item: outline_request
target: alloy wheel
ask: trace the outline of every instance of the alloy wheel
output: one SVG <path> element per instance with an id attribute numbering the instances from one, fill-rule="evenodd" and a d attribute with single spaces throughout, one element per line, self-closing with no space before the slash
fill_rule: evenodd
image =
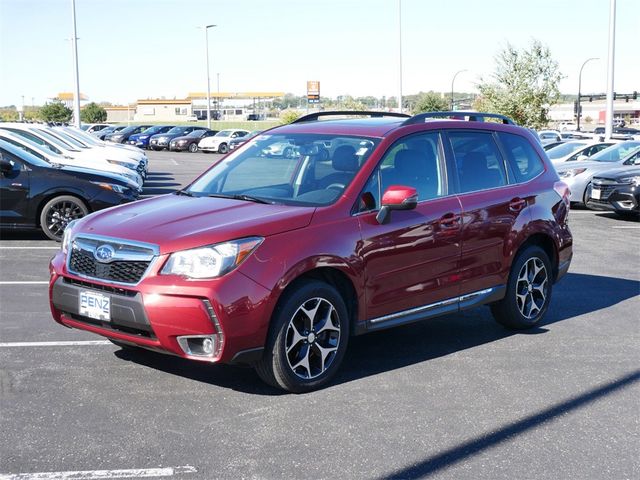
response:
<path id="1" fill-rule="evenodd" d="M 66 227 L 71 221 L 83 217 L 85 213 L 80 205 L 76 202 L 68 200 L 62 200 L 50 206 L 46 213 L 46 227 L 52 235 L 58 238 L 61 238 Z"/>
<path id="2" fill-rule="evenodd" d="M 544 264 L 542 260 L 536 257 L 532 257 L 527 260 L 522 267 L 518 275 L 516 285 L 516 297 L 518 309 L 523 316 L 528 319 L 532 319 L 541 312 L 546 302 L 547 298 L 548 275 Z"/>
<path id="3" fill-rule="evenodd" d="M 286 358 L 291 371 L 299 378 L 307 380 L 315 378 L 321 375 L 330 367 L 336 356 L 341 339 L 340 332 L 340 320 L 336 309 L 330 302 L 323 298 L 313 298 L 304 302 L 296 311 L 290 320 L 287 329 L 285 342 Z"/>

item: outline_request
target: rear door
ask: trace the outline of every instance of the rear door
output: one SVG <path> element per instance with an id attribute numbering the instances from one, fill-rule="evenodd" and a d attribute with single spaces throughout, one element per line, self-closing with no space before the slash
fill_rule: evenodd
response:
<path id="1" fill-rule="evenodd" d="M 455 299 L 458 294 L 457 275 L 460 256 L 461 207 L 458 198 L 449 192 L 446 179 L 444 158 L 439 132 L 427 132 L 401 138 L 389 149 L 370 178 L 361 194 L 358 217 L 363 242 L 357 249 L 357 255 L 362 259 L 366 272 L 366 299 L 369 328 L 379 328 L 407 321 L 412 310 L 422 307 L 427 307 L 446 299 Z M 393 212 L 389 223 L 381 225 L 376 219 L 383 193 L 391 185 L 416 187 L 420 200 L 414 210 Z M 453 310 L 457 309 L 457 302 L 448 304 Z"/>
<path id="2" fill-rule="evenodd" d="M 506 164 L 497 142 L 497 136 L 491 131 L 452 130 L 446 132 L 449 163 L 462 208 L 462 226 L 461 237 L 462 245 L 460 269 L 460 294 L 464 295 L 503 285 L 507 282 L 512 252 L 512 245 L 517 233 L 528 221 L 529 217 L 527 206 L 532 199 L 522 184 L 510 184 Z"/>

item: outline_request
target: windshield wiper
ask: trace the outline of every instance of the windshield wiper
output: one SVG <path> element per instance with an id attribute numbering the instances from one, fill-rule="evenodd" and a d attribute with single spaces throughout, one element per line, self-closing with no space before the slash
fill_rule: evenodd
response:
<path id="1" fill-rule="evenodd" d="M 209 194 L 208 197 L 221 198 L 226 198 L 253 202 L 257 203 L 266 204 L 271 204 L 273 203 L 260 198 L 248 195 L 242 194 Z"/>
<path id="2" fill-rule="evenodd" d="M 182 190 L 178 190 L 174 193 L 177 195 L 182 195 L 186 196 L 193 197 L 193 194 L 190 192 L 186 190 L 180 189 Z"/>

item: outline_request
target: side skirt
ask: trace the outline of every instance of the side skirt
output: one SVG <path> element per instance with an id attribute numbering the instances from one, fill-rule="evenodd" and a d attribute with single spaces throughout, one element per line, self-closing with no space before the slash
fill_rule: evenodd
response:
<path id="1" fill-rule="evenodd" d="M 357 335 L 373 331 L 376 331 L 416 322 L 473 308 L 501 300 L 506 295 L 506 284 L 478 291 L 426 305 L 359 322 L 355 329 L 354 334 Z"/>

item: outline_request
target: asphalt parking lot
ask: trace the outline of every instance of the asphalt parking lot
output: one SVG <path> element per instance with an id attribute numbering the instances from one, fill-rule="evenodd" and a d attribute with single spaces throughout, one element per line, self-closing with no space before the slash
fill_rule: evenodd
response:
<path id="1" fill-rule="evenodd" d="M 124 351 L 97 336 L 57 325 L 49 315 L 47 295 L 48 260 L 59 246 L 36 233 L 2 232 L 0 245 L 0 479 L 48 478 L 124 478 L 227 479 L 334 478 L 375 479 L 398 478 L 476 479 L 640 479 L 640 224 L 611 214 L 575 209 L 571 214 L 575 256 L 569 273 L 555 288 L 545 323 L 533 330 L 514 334 L 495 323 L 486 308 L 355 338 L 352 342 L 339 375 L 329 388 L 304 395 L 287 395 L 264 385 L 250 368 L 202 365 L 145 351 Z M 216 155 L 150 152 L 150 173 L 143 195 L 164 194 L 183 186 L 220 157 Z"/>

